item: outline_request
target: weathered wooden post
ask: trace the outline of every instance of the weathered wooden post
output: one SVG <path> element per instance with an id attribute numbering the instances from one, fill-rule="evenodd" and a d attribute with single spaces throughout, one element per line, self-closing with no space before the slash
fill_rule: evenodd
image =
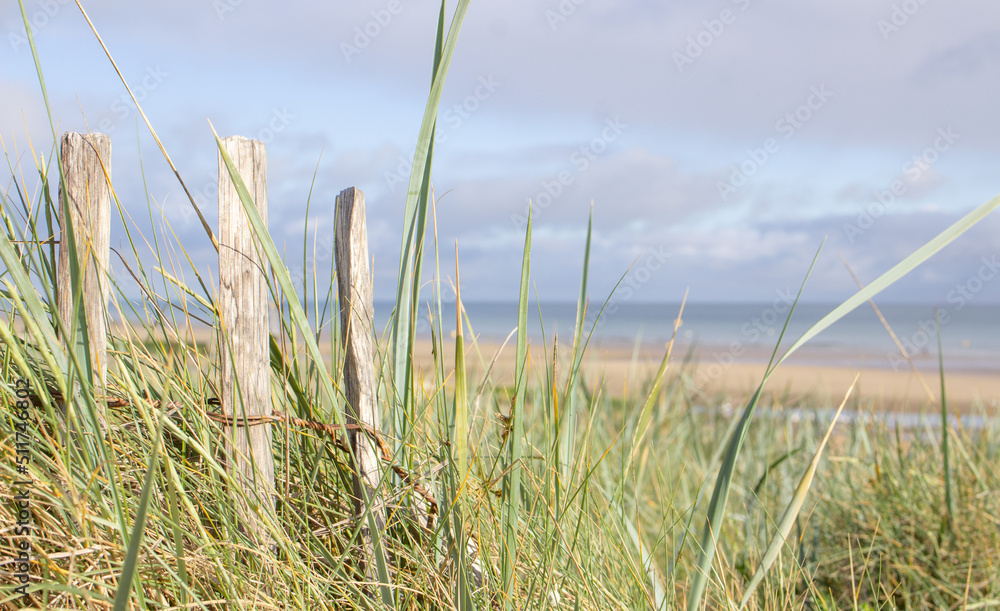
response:
<path id="1" fill-rule="evenodd" d="M 347 402 L 345 419 L 348 425 L 357 424 L 377 432 L 379 413 L 376 397 L 375 356 L 375 336 L 373 318 L 373 289 L 368 254 L 364 193 L 353 187 L 341 192 L 336 198 L 335 249 L 342 333 L 345 350 L 344 380 Z M 382 540 L 385 516 L 380 484 L 382 471 L 375 442 L 365 431 L 353 429 L 348 434 L 356 468 L 353 479 L 355 514 L 361 521 L 365 570 L 368 582 L 377 582 L 375 554 L 382 554 L 381 546 L 375 543 Z M 371 533 L 365 511 L 371 511 L 377 533 Z"/>
<path id="2" fill-rule="evenodd" d="M 66 213 L 63 196 L 67 197 L 74 237 L 77 264 L 82 285 L 81 305 L 85 312 L 89 345 L 85 349 L 89 351 L 94 374 L 93 384 L 103 395 L 107 377 L 105 308 L 109 288 L 106 276 L 109 262 L 111 190 L 109 185 L 111 169 L 111 140 L 106 134 L 85 134 L 66 132 L 61 139 L 61 162 L 64 178 L 65 193 L 61 188 L 58 209 L 58 220 L 62 230 L 59 249 L 57 299 L 58 313 L 62 327 L 66 333 L 75 326 L 78 345 L 84 341 L 82 331 L 74 317 L 74 290 L 81 290 L 73 286 Z M 106 415 L 101 401 L 97 401 L 99 425 L 106 430 Z M 78 354 L 83 354 L 84 349 L 81 345 Z"/>
<path id="3" fill-rule="evenodd" d="M 220 151 L 219 160 L 219 263 L 220 289 L 218 300 L 221 328 L 221 400 L 224 412 L 233 424 L 227 428 L 230 472 L 249 498 L 257 501 L 263 513 L 274 512 L 274 475 L 271 424 L 261 421 L 272 414 L 269 355 L 269 295 L 266 280 L 268 262 L 259 258 L 249 221 Z M 266 159 L 264 143 L 238 136 L 222 139 L 224 149 L 233 161 L 263 221 L 267 223 Z M 270 547 L 272 541 L 265 525 L 249 507 L 239 501 L 238 512 L 241 522 L 261 546 Z"/>

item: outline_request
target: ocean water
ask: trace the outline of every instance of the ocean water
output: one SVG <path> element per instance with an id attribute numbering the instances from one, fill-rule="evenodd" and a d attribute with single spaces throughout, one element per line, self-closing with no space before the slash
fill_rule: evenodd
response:
<path id="1" fill-rule="evenodd" d="M 677 334 L 677 349 L 695 351 L 703 358 L 731 353 L 744 361 L 767 359 L 776 344 L 790 310 L 789 302 L 780 300 L 770 303 L 686 304 Z M 793 358 L 818 364 L 856 365 L 863 360 L 871 366 L 899 367 L 899 352 L 888 331 L 868 304 L 864 304 L 811 340 Z M 941 323 L 941 339 L 946 365 L 1000 372 L 1000 305 L 966 304 L 960 308 L 954 303 L 937 307 Z M 583 327 L 596 343 L 662 347 L 671 337 L 681 304 L 651 304 L 627 303 L 611 305 L 598 317 L 599 305 L 591 305 Z M 886 304 L 878 307 L 900 342 L 921 367 L 937 366 L 938 345 L 934 305 Z M 463 304 L 474 331 L 483 340 L 503 340 L 517 325 L 517 303 L 473 302 Z M 529 306 L 529 334 L 538 341 L 544 334 L 550 344 L 554 333 L 561 335 L 561 343 L 571 341 L 576 319 L 576 305 L 568 303 L 534 303 Z M 836 306 L 836 304 L 798 304 L 780 345 L 787 347 Z M 392 303 L 375 303 L 376 325 L 381 330 L 388 321 Z M 446 333 L 454 330 L 454 304 L 442 306 Z M 430 327 L 426 311 L 420 311 L 419 334 L 429 335 Z"/>

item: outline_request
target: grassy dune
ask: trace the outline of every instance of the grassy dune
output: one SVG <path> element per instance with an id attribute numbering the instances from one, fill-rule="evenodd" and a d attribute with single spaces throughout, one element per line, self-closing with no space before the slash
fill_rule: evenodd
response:
<path id="1" fill-rule="evenodd" d="M 210 389 L 191 370 L 211 371 L 218 355 L 195 344 L 171 359 L 166 343 L 159 346 L 117 337 L 112 392 L 131 403 L 109 409 L 108 465 L 95 464 L 58 440 L 62 417 L 44 407 L 36 407 L 31 467 L 38 586 L 26 602 L 4 587 L 8 608 L 109 608 L 117 591 L 146 476 L 153 478 L 131 598 L 133 607 L 150 608 L 377 608 L 354 564 L 357 541 L 347 489 L 348 461 L 324 434 L 300 427 L 276 425 L 274 450 L 279 501 L 273 525 L 280 552 L 275 556 L 261 551 L 235 527 L 236 508 L 223 466 L 222 426 L 211 419 Z M 619 399 L 581 385 L 571 453 L 559 452 L 550 366 L 539 366 L 526 390 L 522 503 L 518 526 L 513 601 L 517 608 L 647 609 L 659 602 L 667 609 L 683 605 L 696 567 L 698 530 L 733 422 L 732 416 L 693 409 L 682 375 L 672 378 L 643 411 L 642 392 Z M 838 608 L 974 608 L 997 603 L 1000 553 L 1000 429 L 950 430 L 956 515 L 948 527 L 939 429 L 892 430 L 878 424 L 840 424 L 790 537 L 750 606 L 761 609 Z M 733 474 L 734 487 L 705 597 L 711 609 L 739 599 L 774 534 L 775 526 L 830 419 L 804 419 L 778 399 L 767 399 L 770 417 L 757 420 L 749 429 L 746 448 Z M 473 596 L 478 609 L 497 604 L 504 501 L 501 494 L 505 423 L 514 389 L 474 377 L 469 381 L 471 470 L 465 501 L 467 532 L 480 544 L 487 585 Z M 431 609 L 456 607 L 456 574 L 441 530 L 420 534 L 403 518 L 389 527 L 397 609 Z M 440 429 L 432 397 L 420 397 L 417 410 L 424 413 L 408 449 L 415 470 L 427 475 L 446 462 L 448 435 Z M 4 418 L 0 524 L 13 525 L 18 518 L 8 483 L 16 480 L 12 419 Z M 328 406 L 305 406 L 275 382 L 275 405 L 329 423 Z M 163 411 L 141 394 L 180 404 L 156 434 Z M 17 556 L 9 527 L 0 546 L 4 559 Z M 303 365 L 294 375 L 308 388 L 318 370 Z M 405 488 L 395 488 L 389 505 L 406 506 Z M 442 482 L 440 471 L 421 480 L 431 491 Z M 4 380 L 21 375 L 8 365 Z M 153 461 L 150 449 L 159 444 L 159 456 Z"/>
<path id="2" fill-rule="evenodd" d="M 163 299 L 138 308 L 125 298 L 136 286 L 114 286 L 109 309 L 126 322 L 110 332 L 107 393 L 94 392 L 92 363 L 78 357 L 54 313 L 55 250 L 40 240 L 52 234 L 60 175 L 57 155 L 37 168 L 42 186 L 35 197 L 19 182 L 3 200 L 0 372 L 4 406 L 0 426 L 0 605 L 10 609 L 623 609 L 726 608 L 789 609 L 992 608 L 1000 605 L 1000 429 L 988 413 L 983 428 L 926 427 L 903 430 L 857 420 L 834 423 L 829 411 L 852 397 L 787 399 L 764 386 L 783 360 L 816 334 L 933 255 L 997 206 L 1000 198 L 982 205 L 821 320 L 801 338 L 781 343 L 743 410 L 721 410 L 724 397 L 694 396 L 687 365 L 667 348 L 655 367 L 622 392 L 608 392 L 588 355 L 587 309 L 601 309 L 587 291 L 590 233 L 581 260 L 578 323 L 572 338 L 548 338 L 529 352 L 526 327 L 531 269 L 531 222 L 525 234 L 518 331 L 506 349 L 505 371 L 470 365 L 480 357 L 465 344 L 476 323 L 442 307 L 430 171 L 437 104 L 468 2 L 462 1 L 447 29 L 443 7 L 433 57 L 433 78 L 407 196 L 396 310 L 379 355 L 383 437 L 391 455 L 381 489 L 390 513 L 381 543 L 387 553 L 386 574 L 368 582 L 358 562 L 360 527 L 369 517 L 352 515 L 350 461 L 335 428 L 345 413 L 338 307 L 333 293 L 316 295 L 317 277 L 295 285 L 264 226 L 255 232 L 273 271 L 269 281 L 279 319 L 271 355 L 272 402 L 287 417 L 273 423 L 276 505 L 273 515 L 246 498 L 230 477 L 218 417 L 219 342 L 192 334 L 197 320 L 216 321 L 213 291 L 198 278 L 186 283 L 164 259 L 134 270 L 134 283 Z M 168 231 L 142 234 L 125 210 L 119 209 L 136 262 L 162 252 L 186 253 Z M 240 499 L 260 513 L 275 546 L 262 547 L 236 523 Z M 416 361 L 416 317 L 432 313 L 434 357 Z M 18 591 L 16 561 L 26 545 L 33 560 L 26 595 Z M 70 432 L 56 399 L 72 397 Z M 31 480 L 30 504 L 19 502 L 23 480 Z M 107 432 L 98 424 L 99 405 L 107 405 Z M 423 295 L 421 270 L 435 269 Z M 429 506 L 430 523 L 413 518 Z M 17 530 L 19 521 L 33 525 L 27 536 Z M 932 418 L 949 414 L 944 402 Z"/>

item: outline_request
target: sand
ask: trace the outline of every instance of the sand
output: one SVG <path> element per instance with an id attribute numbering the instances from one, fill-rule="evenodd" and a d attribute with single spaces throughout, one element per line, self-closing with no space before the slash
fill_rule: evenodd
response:
<path id="1" fill-rule="evenodd" d="M 806 347 L 772 374 L 765 389 L 787 403 L 798 402 L 818 406 L 839 404 L 855 376 L 861 374 L 854 396 L 871 408 L 902 411 L 937 409 L 940 386 L 936 360 L 925 354 L 915 360 L 918 372 L 881 354 L 837 353 Z M 678 345 L 672 353 L 667 372 L 667 377 L 683 375 L 692 400 L 707 404 L 728 400 L 735 404 L 747 401 L 761 380 L 770 353 L 749 352 L 731 358 L 723 348 L 701 347 L 695 350 Z M 604 393 L 616 397 L 634 397 L 657 371 L 666 347 L 644 345 L 638 350 L 626 344 L 590 345 L 583 360 L 583 379 L 589 388 L 602 387 Z M 989 413 L 1000 413 L 1000 365 L 965 359 L 946 368 L 946 390 L 949 409 L 956 412 L 967 412 L 986 407 Z M 492 339 L 466 343 L 467 361 L 472 376 L 471 383 L 479 383 L 488 367 L 495 384 L 513 385 L 515 341 L 511 339 L 501 351 L 502 342 Z M 535 343 L 530 350 L 532 377 L 539 381 L 552 360 L 552 348 L 544 349 Z M 434 365 L 429 339 L 418 339 L 415 354 L 418 369 L 428 373 Z M 559 344 L 559 378 L 564 381 L 570 365 L 570 346 Z M 449 371 L 454 365 L 454 339 L 445 340 L 444 359 Z M 195 328 L 195 340 L 207 343 L 211 341 L 209 329 Z M 319 343 L 325 357 L 329 356 L 329 340 L 323 337 Z"/>
<path id="2" fill-rule="evenodd" d="M 787 402 L 798 401 L 820 406 L 839 404 L 856 376 L 860 374 L 854 397 L 872 408 L 905 411 L 917 411 L 939 406 L 940 380 L 935 363 L 918 359 L 916 373 L 905 363 L 894 370 L 884 355 L 837 355 L 836 360 L 853 362 L 849 365 L 817 364 L 818 354 L 812 353 L 796 361 L 791 359 L 777 368 L 764 389 Z M 763 376 L 770 354 L 748 354 L 729 362 L 707 347 L 688 355 L 683 347 L 676 347 L 668 363 L 667 376 L 683 375 L 693 400 L 717 403 L 722 397 L 735 403 L 748 401 Z M 584 379 L 590 388 L 602 383 L 605 393 L 616 397 L 634 396 L 659 368 L 665 350 L 644 347 L 638 351 L 623 345 L 589 347 L 583 362 Z M 947 399 L 950 411 L 968 412 L 981 407 L 1000 409 L 1000 376 L 999 372 L 965 366 L 945 369 Z M 480 373 L 493 362 L 502 342 L 484 341 L 468 347 L 470 368 Z M 490 373 L 498 383 L 513 384 L 514 343 L 513 338 L 499 354 Z M 534 377 L 539 380 L 545 367 L 551 367 L 552 352 L 532 347 L 531 364 Z M 417 364 L 426 371 L 432 366 L 430 341 L 421 341 L 417 347 Z M 564 380 L 571 358 L 569 347 L 559 347 L 559 376 Z M 445 346 L 445 363 L 453 364 L 454 342 L 450 339 Z"/>

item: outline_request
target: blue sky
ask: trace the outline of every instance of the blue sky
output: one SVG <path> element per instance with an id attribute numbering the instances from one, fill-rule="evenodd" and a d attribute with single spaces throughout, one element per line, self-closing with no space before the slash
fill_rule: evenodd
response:
<path id="1" fill-rule="evenodd" d="M 855 289 L 838 253 L 868 282 L 962 215 L 1000 192 L 1000 121 L 995 98 L 1000 80 L 1000 4 L 986 0 L 845 0 L 804 3 L 781 0 L 682 1 L 510 0 L 471 3 L 442 100 L 434 173 L 443 269 L 451 270 L 457 241 L 465 299 L 516 299 L 525 207 L 535 205 L 533 282 L 543 300 L 571 300 L 578 290 L 587 217 L 594 202 L 591 299 L 602 300 L 624 274 L 635 302 L 679 301 L 687 288 L 693 301 L 765 301 L 798 286 L 823 238 L 827 240 L 806 292 L 807 300 L 841 300 Z M 180 0 L 154 3 L 83 2 L 126 77 L 212 225 L 216 225 L 217 154 L 208 121 L 223 135 L 238 134 L 267 141 L 270 230 L 300 263 L 308 193 L 318 166 L 307 235 L 319 237 L 317 265 L 329 269 L 334 197 L 343 188 L 356 185 L 366 192 L 377 298 L 389 298 L 394 290 L 408 168 L 428 91 L 438 4 L 429 0 L 376 0 L 350 3 Z M 64 0 L 26 1 L 58 130 L 108 130 L 113 138 L 113 176 L 122 204 L 141 227 L 168 221 L 199 269 L 214 276 L 216 254 L 115 74 L 75 4 Z M 28 137 L 37 152 L 52 151 L 51 135 L 17 4 L 6 1 L 0 11 L 0 135 L 12 164 L 28 177 L 34 172 Z M 991 267 L 1000 250 L 1000 220 L 994 215 L 886 293 L 884 300 L 945 303 L 950 293 Z M 1000 284 L 989 278 L 972 295 L 975 302 L 1000 302 Z M 111 242 L 125 240 L 120 220 L 115 221 Z M 8 190 L 11 173 L 4 167 L 0 177 Z"/>

